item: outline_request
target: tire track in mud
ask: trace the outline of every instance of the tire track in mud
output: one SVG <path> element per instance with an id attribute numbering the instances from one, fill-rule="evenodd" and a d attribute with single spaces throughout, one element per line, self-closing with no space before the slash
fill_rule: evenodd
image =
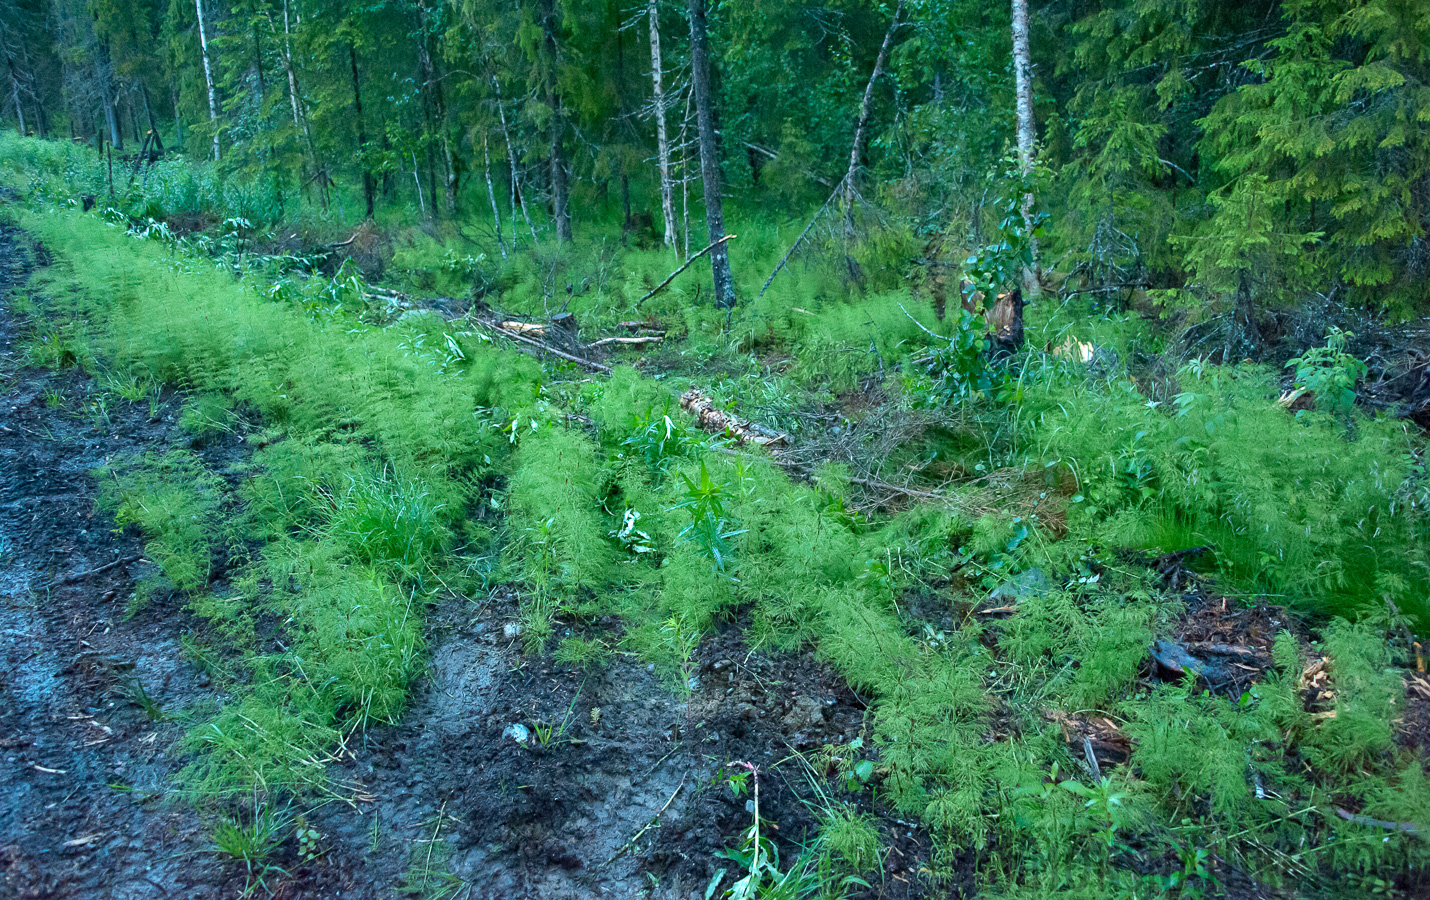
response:
<path id="1" fill-rule="evenodd" d="M 24 284 L 34 264 L 16 229 L 0 225 L 0 553 L 0 784 L 0 895 L 16 897 L 85 898 L 209 897 L 226 895 L 231 876 L 208 854 L 198 818 L 185 804 L 173 802 L 171 777 L 180 765 L 172 750 L 183 729 L 179 722 L 152 719 L 140 698 L 147 697 L 160 710 L 176 711 L 207 693 L 203 676 L 183 658 L 177 636 L 188 618 L 182 609 L 165 605 L 125 617 L 138 577 L 150 570 L 136 536 L 117 534 L 95 509 L 92 470 L 116 453 L 140 451 L 166 441 L 172 422 L 125 408 L 92 420 L 77 413 L 96 390 L 79 372 L 51 372 L 24 367 L 19 323 L 11 312 L 10 296 Z"/>

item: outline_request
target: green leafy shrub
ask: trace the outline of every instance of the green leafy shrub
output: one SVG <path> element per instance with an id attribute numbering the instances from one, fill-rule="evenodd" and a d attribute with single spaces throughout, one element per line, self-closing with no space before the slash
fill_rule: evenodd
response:
<path id="1" fill-rule="evenodd" d="M 1355 386 L 1367 374 L 1368 368 L 1365 363 L 1345 351 L 1346 344 L 1355 335 L 1351 332 L 1344 332 L 1333 326 L 1328 333 L 1326 346 L 1311 349 L 1301 356 L 1289 361 L 1285 366 L 1294 370 L 1295 388 L 1314 393 L 1317 407 L 1341 415 L 1348 415 L 1354 407 L 1356 397 Z"/>

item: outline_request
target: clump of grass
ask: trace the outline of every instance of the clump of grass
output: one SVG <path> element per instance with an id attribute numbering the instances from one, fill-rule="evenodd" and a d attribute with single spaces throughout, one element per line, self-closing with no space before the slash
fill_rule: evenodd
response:
<path id="1" fill-rule="evenodd" d="M 446 506 L 420 482 L 385 471 L 348 476 L 347 488 L 335 498 L 336 507 L 331 524 L 331 532 L 353 558 L 369 565 L 392 565 L 407 573 L 417 573 L 432 564 L 436 555 L 451 539 Z"/>
<path id="2" fill-rule="evenodd" d="M 267 883 L 269 879 L 286 876 L 286 872 L 272 861 L 280 848 L 292 816 L 287 810 L 278 810 L 255 801 L 251 814 L 246 818 L 240 815 L 223 816 L 214 821 L 209 830 L 214 851 L 222 856 L 242 864 L 245 870 L 245 896 L 258 889 L 268 890 Z"/>

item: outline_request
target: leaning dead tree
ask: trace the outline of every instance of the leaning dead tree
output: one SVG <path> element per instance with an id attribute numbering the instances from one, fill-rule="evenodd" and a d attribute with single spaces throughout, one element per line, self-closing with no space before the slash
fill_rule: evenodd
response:
<path id="1" fill-rule="evenodd" d="M 856 179 L 871 111 L 875 86 L 885 67 L 895 33 L 900 26 L 905 0 L 900 0 L 889 28 L 886 33 L 864 92 L 852 142 L 848 171 L 843 181 L 846 235 L 853 235 L 853 210 L 856 194 Z"/>
<path id="2" fill-rule="evenodd" d="M 854 233 L 854 209 L 859 200 L 857 185 L 859 165 L 872 111 L 874 89 L 885 68 L 896 32 L 903 23 L 904 0 L 900 0 L 889 28 L 883 40 L 864 92 L 855 125 L 847 172 L 786 252 L 764 283 L 758 295 L 763 296 L 779 273 L 808 238 L 837 197 L 841 199 L 844 210 L 844 235 L 847 241 Z"/>

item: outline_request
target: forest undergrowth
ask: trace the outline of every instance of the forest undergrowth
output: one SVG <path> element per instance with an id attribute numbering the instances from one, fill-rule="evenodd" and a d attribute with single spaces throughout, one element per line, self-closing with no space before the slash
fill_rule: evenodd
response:
<path id="1" fill-rule="evenodd" d="M 478 597 L 501 585 L 519 594 L 525 651 L 584 668 L 627 653 L 655 665 L 678 697 L 698 689 L 691 662 L 704 636 L 738 623 L 751 646 L 812 651 L 870 703 L 861 738 L 803 754 L 823 797 L 821 837 L 776 860 L 772 832 L 731 835 L 732 860 L 749 878 L 712 881 L 710 896 L 838 896 L 862 889 L 881 859 L 876 816 L 917 818 L 936 838 L 921 876 L 935 895 L 970 863 L 988 896 L 1412 895 L 1425 891 L 1430 794 L 1421 747 L 1404 735 L 1408 683 L 1425 666 L 1416 637 L 1430 622 L 1425 437 L 1410 423 L 1333 401 L 1355 364 L 1334 341 L 1302 357 L 1294 379 L 1327 400 L 1317 409 L 1288 411 L 1279 373 L 1251 363 L 1215 365 L 1144 329 L 1136 316 L 1053 298 L 1028 307 L 1028 341 L 1013 358 L 989 364 L 971 316 L 938 317 L 893 274 L 873 272 L 862 290 L 842 284 L 839 264 L 812 264 L 728 316 L 680 287 L 640 301 L 669 268 L 669 255 L 595 244 L 548 270 L 582 287 L 543 292 L 542 250 L 492 271 L 488 303 L 534 316 L 568 307 L 592 334 L 634 319 L 667 328 L 664 346 L 603 377 L 527 354 L 475 318 L 397 313 L 354 269 L 267 251 L 251 223 L 232 221 L 186 237 L 162 223 L 162 204 L 78 210 L 76 173 L 0 144 L 27 199 L 4 208 L 50 256 L 28 292 L 39 323 L 29 348 L 36 364 L 82 367 L 134 402 L 167 384 L 187 391 L 186 429 L 239 431 L 254 453 L 238 480 L 226 480 L 187 451 L 116 460 L 97 476 L 117 527 L 138 526 L 165 581 L 145 588 L 183 593 L 210 629 L 191 644 L 223 689 L 224 701 L 193 712 L 180 788 L 236 846 L 258 843 L 275 812 L 341 794 L 326 765 L 355 735 L 399 721 L 424 665 L 424 615 L 444 591 Z M 1247 674 L 1225 683 L 1193 665 L 1175 678 L 1166 661 L 1195 617 L 1260 610 L 1272 624 L 1230 651 Z M 677 400 L 691 383 L 747 417 L 783 429 L 813 476 L 790 473 L 772 453 L 701 431 Z M 447 256 L 412 263 L 401 288 L 474 277 Z M 752 221 L 753 240 L 739 271 L 769 271 L 782 229 Z M 927 496 L 880 497 L 850 478 L 873 474 Z M 243 219 L 243 198 L 219 193 L 210 202 Z"/>

